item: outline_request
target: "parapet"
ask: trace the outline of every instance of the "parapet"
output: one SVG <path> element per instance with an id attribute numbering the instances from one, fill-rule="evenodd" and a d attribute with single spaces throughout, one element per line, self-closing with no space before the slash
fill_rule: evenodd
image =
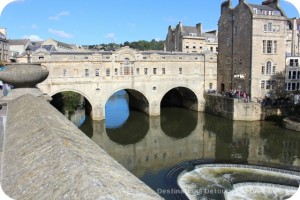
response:
<path id="1" fill-rule="evenodd" d="M 129 199 L 163 199 L 113 159 L 66 118 L 61 114 L 44 99 L 27 94 L 8 102 L 6 129 L 4 134 L 3 151 L 1 174 L 1 183 L 3 191 L 10 197 L 14 199 Z"/>

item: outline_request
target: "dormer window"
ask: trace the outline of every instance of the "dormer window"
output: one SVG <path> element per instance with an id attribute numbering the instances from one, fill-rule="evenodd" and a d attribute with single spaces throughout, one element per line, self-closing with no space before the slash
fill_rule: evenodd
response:
<path id="1" fill-rule="evenodd" d="M 189 33 L 189 36 L 195 37 L 196 35 L 196 33 Z"/>

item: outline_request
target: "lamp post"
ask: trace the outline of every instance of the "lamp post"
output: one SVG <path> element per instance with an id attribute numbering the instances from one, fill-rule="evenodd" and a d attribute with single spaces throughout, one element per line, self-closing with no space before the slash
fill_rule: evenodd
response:
<path id="1" fill-rule="evenodd" d="M 31 63 L 30 57 L 31 51 L 30 47 L 28 46 L 27 45 L 26 51 L 27 59 L 27 63 Z"/>

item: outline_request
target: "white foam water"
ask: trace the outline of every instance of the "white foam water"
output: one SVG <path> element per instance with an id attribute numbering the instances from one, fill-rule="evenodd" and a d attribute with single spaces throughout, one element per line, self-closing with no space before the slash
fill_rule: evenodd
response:
<path id="1" fill-rule="evenodd" d="M 259 183 L 241 183 L 237 184 L 234 184 L 233 189 L 234 190 L 229 191 L 225 191 L 224 196 L 226 200 L 232 200 L 243 199 L 247 200 L 247 199 L 251 200 L 256 199 L 272 199 L 283 200 L 288 198 L 292 196 L 296 193 L 298 188 L 280 185 L 263 183 L 265 184 Z"/>
<path id="2" fill-rule="evenodd" d="M 251 195 L 251 190 L 259 191 L 257 188 L 261 190 L 254 199 L 266 199 L 267 195 L 270 199 L 283 199 L 293 195 L 297 191 L 297 187 L 288 187 L 284 184 L 298 183 L 300 179 L 300 173 L 291 171 L 259 166 L 228 164 L 209 164 L 205 165 L 196 166 L 196 169 L 190 172 L 182 172 L 178 178 L 178 184 L 189 199 L 199 199 L 218 198 L 225 199 L 225 193 L 227 199 L 253 199 Z M 244 189 L 249 192 L 240 192 Z M 238 196 L 239 192 L 241 196 Z M 275 196 L 276 198 L 270 198 Z M 237 183 L 239 184 L 232 184 Z"/>

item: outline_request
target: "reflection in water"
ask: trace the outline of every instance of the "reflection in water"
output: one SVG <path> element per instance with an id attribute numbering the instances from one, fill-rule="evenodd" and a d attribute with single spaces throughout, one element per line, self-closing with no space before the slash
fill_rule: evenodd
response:
<path id="1" fill-rule="evenodd" d="M 197 124 L 198 113 L 196 112 L 192 112 L 189 110 L 182 108 L 165 108 L 161 109 L 161 127 L 165 134 L 176 139 L 180 139 L 188 136 L 196 128 Z"/>
<path id="2" fill-rule="evenodd" d="M 106 125 L 106 131 L 107 135 L 110 139 L 118 144 L 125 145 L 133 144 L 137 143 L 143 139 L 148 132 L 149 128 L 149 117 L 147 116 L 143 113 L 139 112 L 131 111 L 129 115 L 129 117 L 126 122 L 123 123 L 121 127 L 120 126 L 116 126 L 111 121 L 111 125 L 116 128 L 108 128 Z"/>
<path id="3" fill-rule="evenodd" d="M 129 116 L 128 96 L 125 90 L 121 90 L 112 95 L 109 99 L 106 104 L 105 110 L 106 120 L 106 127 L 109 128 L 118 128 L 122 126 L 125 123 Z"/>
<path id="4" fill-rule="evenodd" d="M 156 191 L 159 188 L 167 188 L 164 181 L 166 175 L 170 169 L 182 162 L 199 159 L 211 159 L 221 161 L 251 163 L 263 165 L 275 164 L 284 167 L 300 167 L 300 134 L 289 130 L 278 127 L 269 122 L 243 122 L 233 121 L 207 114 L 186 110 L 184 114 L 179 109 L 163 108 L 161 117 L 149 117 L 143 113 L 133 112 L 128 113 L 128 109 L 120 110 L 116 112 L 118 116 L 126 116 L 120 124 L 119 118 L 106 118 L 106 126 L 104 122 L 91 121 L 88 117 L 83 126 L 85 125 L 84 131 L 94 141 L 126 168 L 138 177 Z M 115 104 L 126 102 L 120 94 L 113 100 Z M 173 195 L 161 195 L 167 199 L 172 199 Z M 106 112 L 106 117 L 110 116 L 108 106 Z M 118 108 L 124 108 L 124 105 L 118 105 Z M 185 119 L 178 117 L 183 115 Z M 177 128 L 174 128 L 174 120 Z"/>

